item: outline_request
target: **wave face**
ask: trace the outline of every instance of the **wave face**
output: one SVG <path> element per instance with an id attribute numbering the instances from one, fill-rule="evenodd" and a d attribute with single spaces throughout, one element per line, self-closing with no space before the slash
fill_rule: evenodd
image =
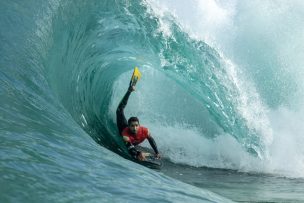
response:
<path id="1" fill-rule="evenodd" d="M 194 0 L 187 9 L 188 16 L 178 12 L 185 7 L 182 2 L 173 3 L 169 1 L 102 1 L 74 2 L 66 0 L 48 0 L 50 1 L 1 2 L 1 36 L 0 85 L 1 103 L 0 129 L 2 140 L 1 149 L 1 185 L 8 186 L 1 189 L 3 202 L 43 200 L 54 201 L 122 201 L 126 199 L 148 201 L 214 201 L 228 201 L 207 191 L 184 184 L 125 160 L 115 153 L 125 156 L 126 150 L 117 132 L 115 121 L 115 109 L 126 90 L 133 67 L 138 65 L 143 75 L 129 101 L 125 114 L 138 116 L 142 124 L 149 127 L 164 157 L 175 163 L 247 171 L 273 173 L 289 176 L 303 177 L 302 125 L 303 117 L 302 82 L 303 71 L 294 67 L 300 67 L 303 50 L 295 40 L 303 36 L 295 28 L 300 27 L 302 14 L 297 8 L 303 6 L 300 2 L 289 7 L 278 1 L 278 5 L 256 1 L 249 3 L 234 1 L 207 1 L 203 4 Z M 252 18 L 256 13 L 254 8 L 261 10 L 259 18 Z M 292 168 L 282 164 L 290 159 Z M 198 24 L 198 19 L 205 19 L 204 23 Z M 148 187 L 150 192 L 143 193 Z M 283 19 L 283 13 L 289 17 Z M 265 16 L 270 21 L 263 21 Z M 229 31 L 231 36 L 224 35 Z"/>

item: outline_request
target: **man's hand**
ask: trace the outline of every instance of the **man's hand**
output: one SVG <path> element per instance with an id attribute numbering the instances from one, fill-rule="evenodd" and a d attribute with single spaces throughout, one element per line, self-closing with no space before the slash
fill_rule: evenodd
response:
<path id="1" fill-rule="evenodd" d="M 158 153 L 154 155 L 156 156 L 155 157 L 158 159 L 162 158 L 161 157 L 159 153 Z"/>
<path id="2" fill-rule="evenodd" d="M 142 161 L 146 160 L 144 153 L 140 152 L 138 156 L 137 155 L 137 160 L 138 158 L 141 162 Z"/>

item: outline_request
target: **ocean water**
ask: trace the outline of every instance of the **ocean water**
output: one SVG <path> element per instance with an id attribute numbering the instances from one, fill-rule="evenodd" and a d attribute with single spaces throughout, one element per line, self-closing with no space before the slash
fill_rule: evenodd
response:
<path id="1" fill-rule="evenodd" d="M 234 202 L 304 202 L 304 168 L 303 85 L 304 26 L 303 1 L 293 0 L 287 5 L 285 1 L 195 0 L 190 1 L 174 0 L 136 0 L 94 1 L 47 0 L 11 1 L 2 0 L 0 4 L 0 115 L 1 154 L 0 171 L 0 202 Z M 127 87 L 134 66 L 138 66 L 143 76 L 130 98 L 126 111 L 127 116 L 138 116 L 142 125 L 149 127 L 163 157 L 163 168 L 158 171 L 149 169 L 125 159 L 127 152 L 116 129 L 115 110 Z"/>

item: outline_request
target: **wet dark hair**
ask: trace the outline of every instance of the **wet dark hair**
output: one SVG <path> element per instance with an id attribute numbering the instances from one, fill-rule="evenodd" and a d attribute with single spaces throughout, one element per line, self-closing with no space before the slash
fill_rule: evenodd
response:
<path id="1" fill-rule="evenodd" d="M 132 124 L 130 123 L 133 122 L 138 122 L 139 124 L 139 119 L 136 117 L 130 117 L 128 120 L 128 125 Z"/>

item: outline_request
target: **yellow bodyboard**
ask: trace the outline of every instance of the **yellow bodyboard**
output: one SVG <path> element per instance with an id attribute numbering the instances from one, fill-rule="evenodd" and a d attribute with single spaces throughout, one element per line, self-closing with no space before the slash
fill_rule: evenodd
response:
<path id="1" fill-rule="evenodd" d="M 130 85 L 131 86 L 135 86 L 138 80 L 141 78 L 141 74 L 138 68 L 139 67 L 135 67 L 131 78 Z"/>

